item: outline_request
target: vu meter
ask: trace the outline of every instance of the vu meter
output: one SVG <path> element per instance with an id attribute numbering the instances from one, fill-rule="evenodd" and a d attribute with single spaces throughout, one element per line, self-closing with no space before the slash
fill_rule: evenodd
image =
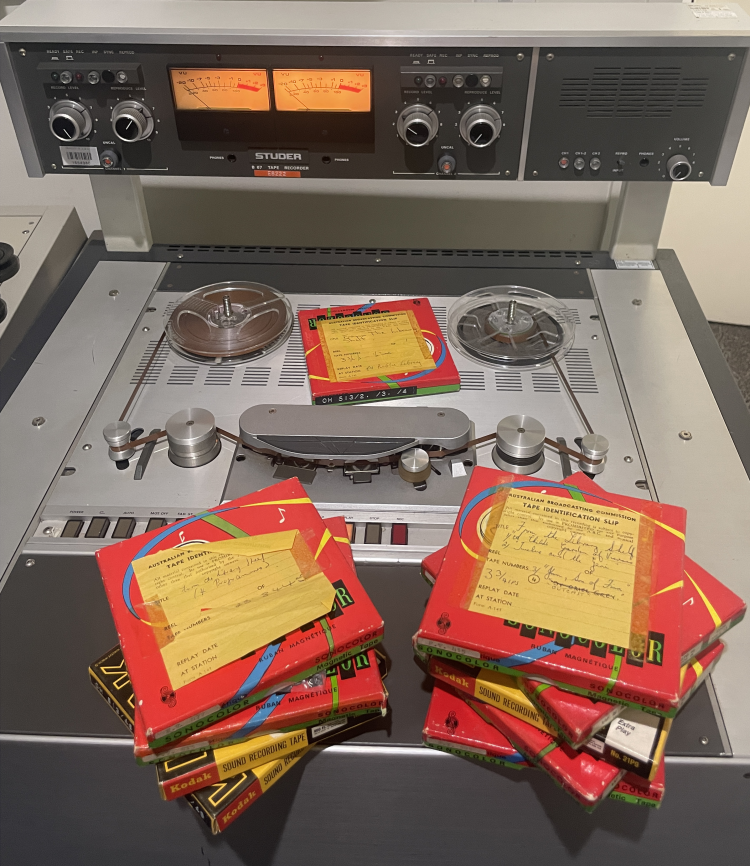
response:
<path id="1" fill-rule="evenodd" d="M 270 111 L 267 70 L 263 69 L 202 69 L 169 69 L 176 110 L 241 111 Z"/>
<path id="2" fill-rule="evenodd" d="M 280 111 L 316 111 L 369 112 L 371 108 L 371 74 L 369 70 L 353 70 L 331 69 L 320 70 L 300 69 L 273 69 L 272 73 L 273 77 L 275 108 Z"/>

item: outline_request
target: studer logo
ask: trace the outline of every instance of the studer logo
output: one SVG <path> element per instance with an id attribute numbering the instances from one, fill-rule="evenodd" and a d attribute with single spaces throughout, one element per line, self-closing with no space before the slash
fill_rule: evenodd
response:
<path id="1" fill-rule="evenodd" d="M 276 151 L 264 151 L 258 150 L 253 153 L 253 158 L 255 162 L 272 163 L 308 163 L 308 150 Z"/>

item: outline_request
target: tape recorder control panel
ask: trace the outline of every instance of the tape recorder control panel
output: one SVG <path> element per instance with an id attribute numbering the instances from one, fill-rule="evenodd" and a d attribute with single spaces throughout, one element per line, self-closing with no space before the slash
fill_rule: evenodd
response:
<path id="1" fill-rule="evenodd" d="M 39 161 L 44 173 L 116 172 L 189 176 L 315 178 L 444 178 L 511 180 L 709 180 L 713 173 L 745 53 L 716 48 L 680 49 L 487 49 L 323 48 L 166 46 L 12 45 L 10 55 Z"/>

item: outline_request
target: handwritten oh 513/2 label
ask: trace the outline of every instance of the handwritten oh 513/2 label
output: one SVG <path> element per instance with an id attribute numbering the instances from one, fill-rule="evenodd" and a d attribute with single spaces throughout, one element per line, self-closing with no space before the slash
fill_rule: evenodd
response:
<path id="1" fill-rule="evenodd" d="M 494 529 L 487 556 L 468 606 L 469 610 L 606 643 L 630 646 L 640 515 L 602 506 L 513 489 L 508 495 Z"/>

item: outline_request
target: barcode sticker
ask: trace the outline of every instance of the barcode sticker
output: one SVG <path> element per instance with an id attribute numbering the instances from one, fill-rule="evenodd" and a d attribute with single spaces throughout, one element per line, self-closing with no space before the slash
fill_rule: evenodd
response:
<path id="1" fill-rule="evenodd" d="M 696 18 L 713 18 L 736 19 L 739 17 L 728 6 L 708 5 L 696 5 L 691 7 L 693 14 Z"/>
<path id="2" fill-rule="evenodd" d="M 62 165 L 67 166 L 90 167 L 99 166 L 99 156 L 97 147 L 86 147 L 60 146 Z"/>

